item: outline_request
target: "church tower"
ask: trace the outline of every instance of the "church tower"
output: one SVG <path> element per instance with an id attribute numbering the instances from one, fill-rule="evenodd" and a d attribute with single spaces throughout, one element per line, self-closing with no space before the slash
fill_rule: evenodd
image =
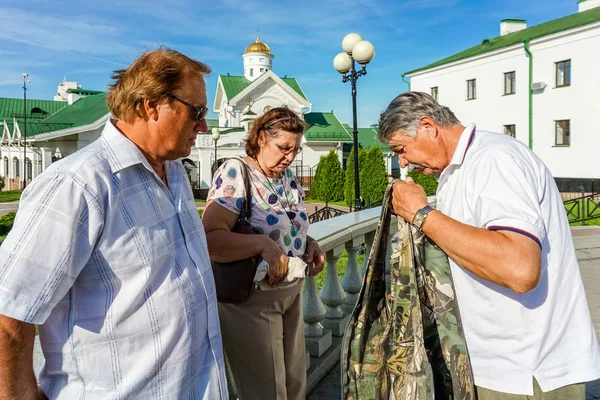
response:
<path id="1" fill-rule="evenodd" d="M 272 69 L 272 60 L 274 56 L 271 52 L 269 47 L 267 44 L 260 41 L 259 33 L 257 30 L 257 36 L 256 41 L 252 43 L 247 47 L 245 52 L 242 54 L 244 66 L 244 77 L 251 81 L 253 81 L 265 72 Z"/>

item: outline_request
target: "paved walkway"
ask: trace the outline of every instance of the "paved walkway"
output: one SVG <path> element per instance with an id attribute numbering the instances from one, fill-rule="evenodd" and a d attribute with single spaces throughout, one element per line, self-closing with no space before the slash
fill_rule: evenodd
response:
<path id="1" fill-rule="evenodd" d="M 574 227 L 572 231 L 580 267 L 592 318 L 599 341 L 600 339 L 600 227 Z M 307 395 L 307 400 L 320 400 L 339 399 L 341 396 L 341 376 L 340 366 L 339 362 L 314 389 Z M 586 392 L 586 400 L 600 400 L 600 380 L 587 383 Z"/>

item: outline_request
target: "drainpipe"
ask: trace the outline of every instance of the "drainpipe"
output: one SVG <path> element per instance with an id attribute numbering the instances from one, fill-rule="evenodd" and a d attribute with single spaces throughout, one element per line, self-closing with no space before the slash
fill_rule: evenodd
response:
<path id="1" fill-rule="evenodd" d="M 528 96 L 528 108 L 529 130 L 529 137 L 528 144 L 530 149 L 533 149 L 533 92 L 532 88 L 533 72 L 533 56 L 529 48 L 529 38 L 523 42 L 525 50 L 528 56 L 529 60 L 529 73 Z"/>
<path id="2" fill-rule="evenodd" d="M 408 91 L 411 91 L 411 84 L 409 80 L 408 82 L 405 78 L 406 73 L 403 73 L 401 76 L 402 80 L 408 85 Z"/>

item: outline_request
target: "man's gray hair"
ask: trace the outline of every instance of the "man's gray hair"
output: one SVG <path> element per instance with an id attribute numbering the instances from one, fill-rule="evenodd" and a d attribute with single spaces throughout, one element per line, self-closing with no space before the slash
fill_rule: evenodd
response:
<path id="1" fill-rule="evenodd" d="M 420 92 L 406 92 L 396 97 L 381 115 L 379 121 L 379 127 L 377 138 L 383 143 L 388 143 L 392 135 L 398 131 L 404 134 L 412 137 L 416 137 L 417 133 L 416 129 L 422 116 L 428 116 L 438 125 L 442 127 L 449 127 L 460 123 L 452 111 L 447 107 L 440 105 L 433 97 L 426 93 Z"/>

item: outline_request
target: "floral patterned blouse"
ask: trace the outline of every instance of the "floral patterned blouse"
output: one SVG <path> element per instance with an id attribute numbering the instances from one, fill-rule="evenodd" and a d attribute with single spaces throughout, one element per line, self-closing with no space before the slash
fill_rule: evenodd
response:
<path id="1" fill-rule="evenodd" d="M 284 253 L 291 257 L 300 257 L 305 253 L 309 225 L 307 212 L 303 202 L 304 192 L 290 168 L 285 170 L 281 179 L 269 178 L 241 158 L 228 160 L 215 172 L 207 200 L 213 200 L 230 211 L 239 214 L 246 196 L 241 162 L 246 164 L 249 173 L 252 196 L 251 224 L 255 233 L 267 235 L 278 244 Z"/>

